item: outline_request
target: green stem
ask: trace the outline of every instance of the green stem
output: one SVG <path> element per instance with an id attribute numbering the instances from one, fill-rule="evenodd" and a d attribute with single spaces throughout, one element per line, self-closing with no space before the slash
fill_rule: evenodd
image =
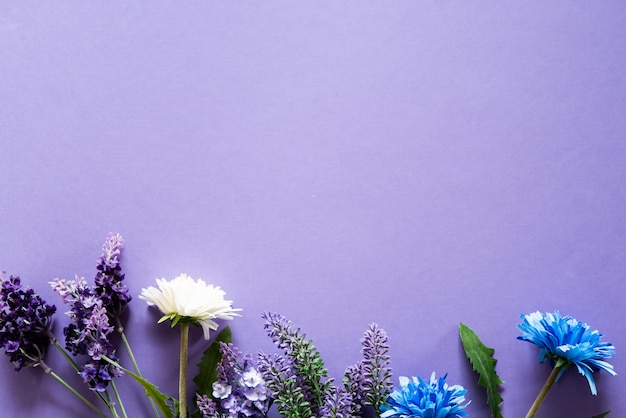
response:
<path id="1" fill-rule="evenodd" d="M 58 342 L 55 337 L 51 335 L 50 339 L 52 343 L 62 355 L 71 365 L 76 372 L 80 374 L 80 369 L 78 365 L 67 352 Z M 100 392 L 95 392 L 100 400 L 106 407 L 110 409 L 109 403 Z"/>
<path id="2" fill-rule="evenodd" d="M 120 335 L 123 343 L 129 356 L 131 362 L 136 373 L 139 377 L 143 377 L 129 343 L 124 331 L 124 328 L 120 320 L 117 316 L 116 320 L 118 328 L 118 332 Z M 149 402 L 156 418 L 160 418 L 160 414 L 158 412 L 157 408 L 153 399 L 148 397 Z"/>
<path id="3" fill-rule="evenodd" d="M 115 404 L 108 390 L 106 391 L 109 402 L 109 409 L 113 415 L 114 418 L 119 418 L 119 416 L 115 407 Z"/>
<path id="4" fill-rule="evenodd" d="M 65 349 L 62 348 L 56 339 L 53 339 L 52 342 L 57 349 L 63 356 L 71 365 L 76 372 L 79 372 L 80 370 L 77 364 L 70 356 Z"/>
<path id="5" fill-rule="evenodd" d="M 73 394 L 77 397 L 83 402 L 91 409 L 95 412 L 100 416 L 104 418 L 108 417 L 101 411 L 92 403 L 88 400 L 82 395 L 78 392 L 53 371 L 50 368 L 45 371 L 54 378 Z"/>
<path id="6" fill-rule="evenodd" d="M 526 418 L 533 418 L 536 414 L 541 406 L 553 384 L 554 384 L 560 372 L 564 365 L 557 364 L 553 369 L 548 378 L 531 407 L 526 416 Z"/>
<path id="7" fill-rule="evenodd" d="M 119 404 L 122 414 L 124 418 L 128 418 L 127 414 L 122 401 L 118 390 L 114 381 L 111 380 L 111 386 L 115 395 L 118 404 Z"/>
<path id="8" fill-rule="evenodd" d="M 134 356 L 124 331 L 124 328 L 121 323 L 119 318 L 116 318 L 118 328 L 118 332 L 120 335 L 123 343 L 129 355 L 130 360 L 137 375 L 142 376 L 137 362 L 135 356 Z"/>
<path id="9" fill-rule="evenodd" d="M 188 354 L 188 345 L 189 323 L 180 323 L 181 328 L 180 351 L 179 396 L 179 400 L 180 418 L 187 418 L 186 389 L 187 370 Z"/>

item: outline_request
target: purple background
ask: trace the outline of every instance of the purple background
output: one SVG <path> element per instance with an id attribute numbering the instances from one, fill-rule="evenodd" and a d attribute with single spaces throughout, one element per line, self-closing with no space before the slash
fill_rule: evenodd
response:
<path id="1" fill-rule="evenodd" d="M 333 377 L 358 359 L 362 333 L 373 320 L 389 332 L 395 377 L 449 372 L 449 381 L 469 388 L 470 416 L 489 417 L 484 395 L 463 355 L 458 336 L 458 322 L 468 323 L 497 354 L 506 417 L 523 417 L 550 370 L 536 361 L 537 349 L 516 339 L 520 313 L 558 309 L 600 330 L 617 348 L 616 377 L 598 374 L 598 397 L 591 396 L 586 380 L 572 370 L 552 391 L 538 416 L 587 417 L 612 408 L 614 417 L 626 417 L 624 302 L 626 271 L 626 142 L 626 62 L 625 49 L 626 5 L 621 1 L 434 2 L 304 1 L 242 2 L 61 2 L 4 2 L 0 7 L 0 173 L 0 269 L 20 276 L 53 303 L 61 303 L 46 285 L 54 277 L 92 276 L 102 242 L 109 231 L 120 232 L 127 241 L 123 261 L 129 289 L 135 296 L 158 277 L 171 278 L 184 272 L 222 286 L 245 315 L 231 323 L 236 343 L 245 350 L 272 349 L 258 314 L 265 310 L 281 312 L 303 328 L 318 346 Z M 38 369 L 14 374 L 8 361 L 0 361 L 2 416 L 87 416 L 90 412 Z M 129 337 L 146 375 L 169 394 L 176 395 L 178 333 L 155 323 L 160 315 L 135 297 L 128 314 Z M 150 416 L 136 384 L 121 380 L 131 417 Z M 205 346 L 198 328 L 192 335 L 192 368 Z M 71 380 L 76 381 L 55 351 L 48 362 Z M 65 307 L 59 306 L 55 332 L 62 334 Z"/>

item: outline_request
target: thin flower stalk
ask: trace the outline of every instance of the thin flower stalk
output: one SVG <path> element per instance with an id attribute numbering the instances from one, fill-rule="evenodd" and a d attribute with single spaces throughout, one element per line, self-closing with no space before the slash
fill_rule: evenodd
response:
<path id="1" fill-rule="evenodd" d="M 114 393 L 117 403 L 120 407 L 121 413 L 124 418 L 128 418 L 127 414 L 122 401 L 120 394 L 114 381 L 111 382 L 111 387 Z"/>
<path id="2" fill-rule="evenodd" d="M 188 349 L 188 345 L 189 323 L 180 323 L 180 330 L 181 335 L 180 342 L 180 353 L 179 376 L 179 399 L 180 417 L 187 417 L 186 383 L 187 377 Z"/>
<path id="3" fill-rule="evenodd" d="M 75 396 L 80 400 L 92 410 L 100 416 L 104 418 L 107 418 L 107 416 L 81 394 L 77 391 L 70 385 L 66 382 L 58 375 L 50 369 L 47 373 L 55 379 L 55 380 L 61 384 Z"/>
<path id="4" fill-rule="evenodd" d="M 533 418 L 536 414 L 540 408 L 544 401 L 548 393 L 557 379 L 564 366 L 560 365 L 553 368 L 548 378 L 528 412 L 525 418 Z"/>
<path id="5" fill-rule="evenodd" d="M 120 321 L 119 317 L 116 318 L 117 328 L 118 334 L 120 335 L 122 342 L 129 356 L 132 365 L 135 372 L 139 377 L 143 377 L 138 364 L 132 350 L 128 340 L 126 336 L 124 328 Z M 160 416 L 154 401 L 152 398 L 148 397 L 149 402 L 154 414 L 156 418 L 159 418 Z"/>

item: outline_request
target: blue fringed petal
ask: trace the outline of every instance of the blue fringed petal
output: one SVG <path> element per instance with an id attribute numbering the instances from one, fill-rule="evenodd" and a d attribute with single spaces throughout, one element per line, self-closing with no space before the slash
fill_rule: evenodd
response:
<path id="1" fill-rule="evenodd" d="M 597 391 L 593 375 L 596 371 L 603 370 L 612 375 L 616 375 L 612 365 L 604 360 L 613 357 L 615 353 L 615 348 L 612 344 L 602 341 L 602 334 L 596 330 L 592 330 L 586 323 L 580 322 L 569 316 L 563 316 L 558 312 L 542 314 L 538 311 L 527 315 L 521 315 L 523 322 L 517 326 L 523 334 L 517 338 L 529 342 L 540 348 L 539 362 L 543 362 L 547 358 L 557 361 L 562 359 L 568 365 L 575 365 L 578 370 L 588 381 L 592 394 L 597 395 Z M 565 367 L 558 377 L 565 371 Z"/>

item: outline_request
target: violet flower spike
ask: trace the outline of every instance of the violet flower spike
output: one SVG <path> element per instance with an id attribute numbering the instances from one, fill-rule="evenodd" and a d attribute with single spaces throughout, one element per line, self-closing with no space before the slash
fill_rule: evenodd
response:
<path id="1" fill-rule="evenodd" d="M 119 258 L 124 245 L 124 241 L 121 235 L 110 233 L 107 238 L 102 248 L 103 253 L 99 259 L 97 265 L 97 273 L 95 279 L 95 293 L 103 302 L 108 314 L 112 318 L 119 318 L 119 317 L 132 298 L 127 288 L 122 282 L 125 276 L 122 272 Z"/>
<path id="2" fill-rule="evenodd" d="M 92 360 L 83 365 L 79 373 L 90 389 L 99 392 L 105 391 L 112 378 L 123 375 L 123 372 L 102 358 L 104 356 L 114 361 L 118 360 L 114 353 L 114 348 L 110 341 L 110 336 L 114 329 L 110 322 L 110 317 L 103 303 L 96 293 L 95 289 L 88 286 L 85 278 L 76 276 L 73 280 L 54 279 L 50 284 L 53 290 L 59 294 L 64 302 L 71 305 L 71 309 L 67 314 L 73 322 L 64 328 L 66 347 L 73 355 L 88 355 Z"/>
<path id="3" fill-rule="evenodd" d="M 386 332 L 373 322 L 369 327 L 361 341 L 363 348 L 362 347 L 363 360 L 361 366 L 361 370 L 363 374 L 363 380 L 362 384 L 365 391 L 364 396 L 365 404 L 373 406 L 377 412 L 385 402 L 389 394 L 393 388 L 393 384 L 391 380 L 392 373 L 391 373 L 389 352 L 390 348 Z"/>

